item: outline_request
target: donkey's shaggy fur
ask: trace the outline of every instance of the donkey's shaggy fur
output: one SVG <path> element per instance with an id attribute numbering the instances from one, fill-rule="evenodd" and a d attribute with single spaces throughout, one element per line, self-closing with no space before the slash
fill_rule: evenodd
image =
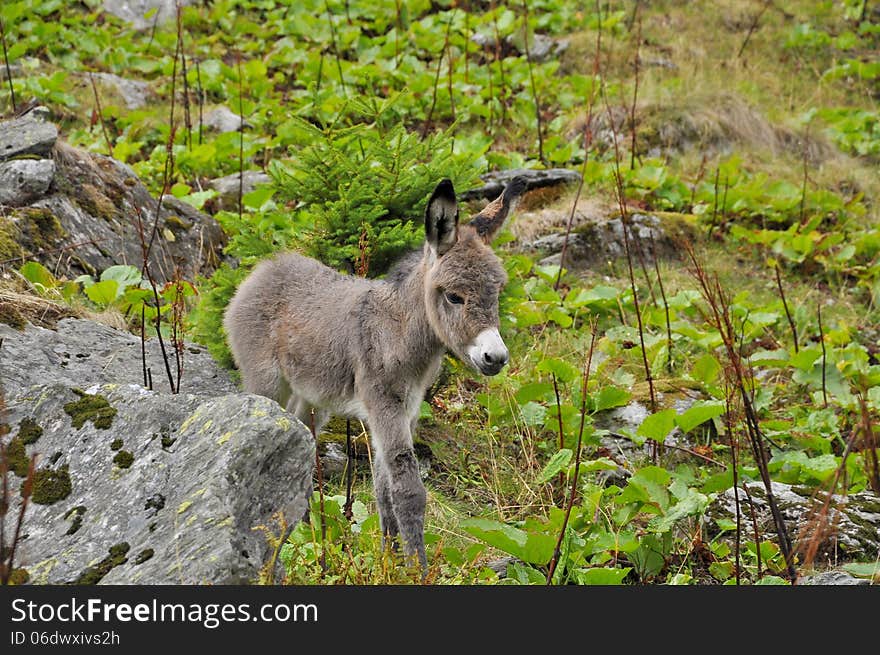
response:
<path id="1" fill-rule="evenodd" d="M 374 451 L 374 481 L 383 533 L 388 538 L 402 537 L 405 553 L 418 555 L 423 568 L 426 564 L 423 529 L 426 496 L 413 451 L 412 435 L 423 396 L 438 374 L 443 355 L 447 350 L 482 374 L 496 375 L 508 361 L 508 352 L 499 335 L 498 296 L 507 279 L 504 269 L 489 245 L 526 185 L 518 178 L 468 224 L 460 227 L 454 189 L 449 179 L 438 184 L 427 205 L 425 223 L 427 239 L 422 251 L 403 258 L 383 282 L 342 275 L 314 260 L 289 252 L 259 264 L 237 291 L 226 312 L 224 324 L 246 391 L 274 398 L 308 425 L 314 408 L 316 435 L 331 414 L 365 419 L 371 433 Z"/>

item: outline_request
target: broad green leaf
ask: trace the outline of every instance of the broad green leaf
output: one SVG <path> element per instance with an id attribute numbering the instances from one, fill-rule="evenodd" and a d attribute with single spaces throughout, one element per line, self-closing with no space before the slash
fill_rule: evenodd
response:
<path id="1" fill-rule="evenodd" d="M 546 577 L 542 572 L 530 566 L 526 566 L 517 562 L 513 562 L 508 565 L 507 572 L 507 578 L 515 581 L 521 584 L 528 585 L 542 585 L 546 584 Z"/>
<path id="2" fill-rule="evenodd" d="M 599 568 L 579 569 L 575 571 L 574 575 L 578 583 L 584 585 L 620 585 L 632 569 L 629 567 L 624 568 Z"/>
<path id="3" fill-rule="evenodd" d="M 547 312 L 548 319 L 553 321 L 563 328 L 567 328 L 571 326 L 573 322 L 572 318 L 563 307 L 555 306 Z"/>
<path id="4" fill-rule="evenodd" d="M 659 533 L 663 533 L 669 531 L 674 526 L 676 522 L 686 517 L 701 514 L 709 504 L 709 498 L 693 489 L 688 489 L 688 493 L 684 498 L 667 510 L 663 516 L 653 518 L 650 524 L 651 529 Z"/>
<path id="5" fill-rule="evenodd" d="M 58 281 L 46 267 L 39 263 L 34 261 L 23 264 L 19 271 L 24 278 L 33 284 L 41 286 L 48 289 L 58 285 Z"/>
<path id="6" fill-rule="evenodd" d="M 687 434 L 695 428 L 712 419 L 725 413 L 725 407 L 723 403 L 716 401 L 697 401 L 687 410 L 681 414 L 675 417 L 675 422 L 683 433 Z"/>
<path id="7" fill-rule="evenodd" d="M 562 383 L 568 383 L 578 378 L 580 374 L 579 370 L 570 364 L 558 358 L 549 358 L 541 361 L 535 368 L 537 371 L 554 374 Z"/>
<path id="8" fill-rule="evenodd" d="M 530 401 L 519 408 L 522 416 L 523 422 L 530 427 L 540 426 L 544 424 L 547 413 L 547 408 L 544 406 L 538 403 Z"/>
<path id="9" fill-rule="evenodd" d="M 601 388 L 594 396 L 595 406 L 594 411 L 601 411 L 624 405 L 630 400 L 631 396 L 630 392 L 622 388 L 611 386 Z"/>
<path id="10" fill-rule="evenodd" d="M 807 371 L 811 369 L 816 361 L 820 358 L 822 354 L 820 348 L 806 348 L 800 350 L 798 354 L 794 355 L 790 360 L 790 364 L 796 368 L 803 371 Z"/>
<path id="11" fill-rule="evenodd" d="M 101 307 L 109 305 L 116 300 L 119 287 L 118 282 L 112 279 L 107 279 L 96 283 L 86 288 L 85 292 L 88 298 Z"/>
<path id="12" fill-rule="evenodd" d="M 242 198 L 243 205 L 253 210 L 258 210 L 272 197 L 276 190 L 271 186 L 262 186 L 246 194 Z"/>
<path id="13" fill-rule="evenodd" d="M 639 470 L 631 476 L 625 489 L 616 499 L 618 503 L 624 503 L 637 502 L 653 504 L 663 510 L 667 509 L 669 502 L 669 494 L 667 488 L 671 478 L 670 474 L 665 469 L 655 466 L 647 466 Z"/>
<path id="14" fill-rule="evenodd" d="M 615 462 L 605 457 L 601 457 L 596 459 L 585 462 L 581 462 L 580 467 L 581 472 L 590 472 L 602 470 L 615 470 L 619 468 L 619 465 Z"/>
<path id="15" fill-rule="evenodd" d="M 462 522 L 462 526 L 465 531 L 490 545 L 531 564 L 546 565 L 552 556 L 555 548 L 555 539 L 552 535 L 527 532 L 509 525 L 488 519 L 468 519 Z"/>
<path id="16" fill-rule="evenodd" d="M 127 265 L 113 265 L 104 270 L 100 277 L 101 281 L 114 280 L 118 283 L 118 291 L 122 292 L 126 287 L 139 285 L 142 279 L 142 275 L 139 269 L 133 266 Z"/>
<path id="17" fill-rule="evenodd" d="M 843 569 L 852 575 L 856 577 L 872 579 L 876 582 L 880 582 L 880 562 L 868 562 L 864 563 L 847 563 L 842 566 Z"/>
<path id="18" fill-rule="evenodd" d="M 790 585 L 789 581 L 777 576 L 771 576 L 765 576 L 761 579 L 754 583 L 757 586 L 786 586 Z"/>
<path id="19" fill-rule="evenodd" d="M 563 469 L 567 468 L 572 458 L 573 453 L 571 449 L 564 448 L 555 453 L 545 466 L 537 480 L 537 484 L 544 484 L 560 473 Z"/>
<path id="20" fill-rule="evenodd" d="M 637 430 L 637 434 L 656 441 L 662 443 L 675 426 L 677 413 L 675 409 L 667 409 L 648 416 L 642 423 Z"/>
<path id="21" fill-rule="evenodd" d="M 552 395 L 553 391 L 552 383 L 546 382 L 531 382 L 523 385 L 518 389 L 514 396 L 517 403 L 523 405 L 532 401 L 547 399 Z"/>

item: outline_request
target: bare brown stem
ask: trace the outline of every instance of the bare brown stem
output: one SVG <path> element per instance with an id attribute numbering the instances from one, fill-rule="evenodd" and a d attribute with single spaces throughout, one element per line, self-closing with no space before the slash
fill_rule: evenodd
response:
<path id="1" fill-rule="evenodd" d="M 798 337 L 797 328 L 788 306 L 782 283 L 780 269 L 780 268 L 777 262 L 774 266 L 776 283 L 791 332 L 793 340 L 795 353 L 799 353 Z"/>
<path id="2" fill-rule="evenodd" d="M 94 77 L 91 71 L 89 71 L 88 76 L 93 92 L 96 108 L 97 117 L 102 129 L 103 134 L 108 151 L 108 156 L 112 158 L 113 156 L 113 151 L 112 142 L 108 134 L 105 121 L 103 115 L 103 111 Z"/>
<path id="3" fill-rule="evenodd" d="M 9 85 L 11 105 L 13 114 L 17 112 L 16 100 L 15 95 L 12 75 L 7 50 L 5 34 L 5 26 L 1 18 L 0 20 L 0 43 L 2 47 L 7 78 L 8 85 Z"/>
<path id="4" fill-rule="evenodd" d="M 551 585 L 561 554 L 561 548 L 577 492 L 582 446 L 582 440 L 587 411 L 586 404 L 592 358 L 595 349 L 596 331 L 596 325 L 595 320 L 591 325 L 591 340 L 582 373 L 580 419 L 576 449 L 574 471 L 572 477 L 569 496 L 563 521 L 549 566 L 546 581 L 546 585 Z"/>
<path id="5" fill-rule="evenodd" d="M 529 14 L 527 1 L 523 0 L 522 4 L 524 13 L 523 20 L 523 26 L 524 46 L 531 87 L 535 109 L 536 121 L 536 126 L 538 141 L 538 151 L 539 159 L 542 163 L 546 164 L 543 146 L 543 133 L 542 118 L 540 106 L 540 102 L 535 81 L 533 62 L 531 58 L 529 42 L 529 31 L 528 27 L 529 19 Z"/>

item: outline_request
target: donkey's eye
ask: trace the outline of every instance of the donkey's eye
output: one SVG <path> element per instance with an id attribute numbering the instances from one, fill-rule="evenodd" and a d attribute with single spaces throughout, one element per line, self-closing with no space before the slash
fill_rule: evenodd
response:
<path id="1" fill-rule="evenodd" d="M 464 304 L 464 299 L 460 295 L 450 292 L 445 293 L 445 297 L 448 302 L 452 304 Z"/>

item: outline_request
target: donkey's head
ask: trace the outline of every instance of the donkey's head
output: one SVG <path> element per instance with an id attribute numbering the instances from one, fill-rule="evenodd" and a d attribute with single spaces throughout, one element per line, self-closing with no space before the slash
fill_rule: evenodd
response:
<path id="1" fill-rule="evenodd" d="M 426 207 L 425 284 L 425 301 L 429 322 L 442 343 L 459 359 L 484 375 L 495 375 L 508 363 L 509 353 L 499 333 L 499 294 L 508 278 L 500 261 L 490 247 L 490 243 L 512 210 L 518 197 L 524 192 L 526 186 L 523 178 L 515 178 L 498 198 L 488 205 L 465 225 L 459 225 L 459 211 L 453 186 L 449 180 L 443 180 L 434 191 Z"/>

